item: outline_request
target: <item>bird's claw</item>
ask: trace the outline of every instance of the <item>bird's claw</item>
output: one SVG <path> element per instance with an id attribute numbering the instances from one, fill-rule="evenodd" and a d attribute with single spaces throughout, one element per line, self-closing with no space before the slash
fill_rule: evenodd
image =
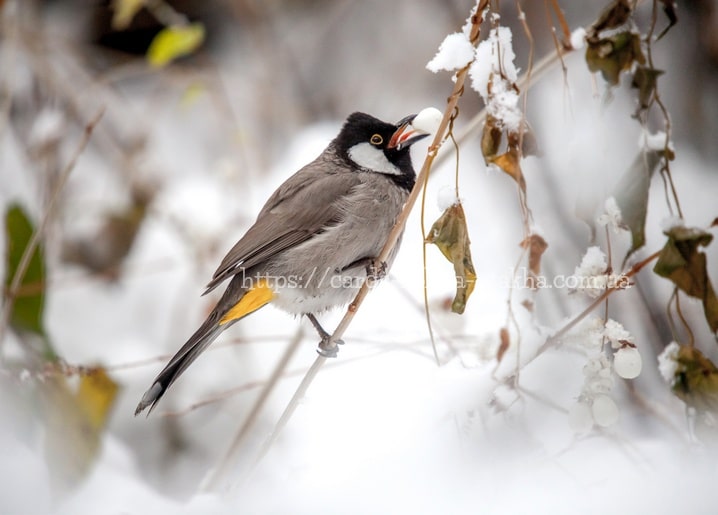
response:
<path id="1" fill-rule="evenodd" d="M 378 261 L 374 259 L 370 259 L 366 266 L 367 281 L 374 282 L 381 280 L 386 277 L 388 267 L 386 261 Z"/>
<path id="2" fill-rule="evenodd" d="M 344 341 L 340 339 L 335 341 L 334 343 L 330 345 L 330 339 L 328 335 L 327 338 L 323 338 L 319 344 L 317 348 L 317 353 L 321 356 L 328 358 L 336 358 L 338 354 L 338 345 L 344 345 Z"/>

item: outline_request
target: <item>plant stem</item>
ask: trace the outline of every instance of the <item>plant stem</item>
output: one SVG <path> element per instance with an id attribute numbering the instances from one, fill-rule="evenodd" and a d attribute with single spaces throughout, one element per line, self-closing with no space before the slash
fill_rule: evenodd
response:
<path id="1" fill-rule="evenodd" d="M 104 114 L 104 106 L 96 114 L 84 129 L 83 135 L 71 158 L 61 172 L 37 227 L 24 250 L 14 275 L 4 296 L 4 304 L 0 313 L 0 350 L 3 344 L 5 332 L 8 327 L 13 305 L 22 281 L 28 269 L 32 256 L 42 240 L 48 224 L 54 214 L 56 205 L 61 192 L 71 173 L 74 169 L 80 156 L 88 144 L 94 129 Z M 4 356 L 0 353 L 0 362 L 4 361 Z"/>

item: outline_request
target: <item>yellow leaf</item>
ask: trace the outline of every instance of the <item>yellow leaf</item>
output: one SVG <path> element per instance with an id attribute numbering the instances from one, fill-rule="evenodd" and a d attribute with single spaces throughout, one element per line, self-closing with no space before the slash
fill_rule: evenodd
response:
<path id="1" fill-rule="evenodd" d="M 147 53 L 147 60 L 151 66 L 157 68 L 165 66 L 177 58 L 191 54 L 204 42 L 205 32 L 204 27 L 200 22 L 183 26 L 174 26 L 166 27 L 157 34 L 149 46 Z"/>
<path id="2" fill-rule="evenodd" d="M 464 312 L 467 301 L 474 289 L 476 280 L 476 273 L 471 259 L 470 244 L 464 211 L 461 204 L 454 204 L 445 210 L 441 216 L 433 225 L 425 242 L 435 244 L 446 258 L 453 263 L 456 277 L 456 294 L 452 304 L 452 311 L 460 314 Z"/>
<path id="3" fill-rule="evenodd" d="M 113 14 L 111 25 L 114 30 L 123 30 L 127 29 L 135 16 L 144 5 L 144 0 L 113 0 L 112 6 Z"/>
<path id="4" fill-rule="evenodd" d="M 95 430 L 101 430 L 104 426 L 107 420 L 110 409 L 114 402 L 118 390 L 118 386 L 107 374 L 103 368 L 98 368 L 91 371 L 86 375 L 82 376 L 76 397 L 79 406 L 85 414 L 88 420 Z"/>
<path id="5" fill-rule="evenodd" d="M 206 91 L 206 89 L 203 84 L 199 83 L 193 83 L 186 88 L 182 94 L 180 101 L 181 108 L 188 108 L 194 105 L 201 97 Z"/>
<path id="6" fill-rule="evenodd" d="M 43 418 L 45 425 L 45 454 L 51 479 L 55 487 L 64 490 L 75 488 L 88 474 L 98 455 L 100 449 L 102 433 L 117 393 L 118 387 L 107 375 L 103 368 L 98 368 L 81 377 L 78 390 L 74 391 L 66 377 L 62 375 L 52 375 L 38 384 Z"/>

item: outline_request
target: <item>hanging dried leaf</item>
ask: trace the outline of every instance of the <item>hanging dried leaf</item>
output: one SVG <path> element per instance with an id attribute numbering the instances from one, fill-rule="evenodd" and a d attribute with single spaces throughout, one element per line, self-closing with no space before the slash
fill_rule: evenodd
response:
<path id="1" fill-rule="evenodd" d="M 607 7 L 593 24 L 590 31 L 590 35 L 596 34 L 604 30 L 613 29 L 624 25 L 630 17 L 633 9 L 629 0 L 615 0 L 612 4 Z"/>
<path id="2" fill-rule="evenodd" d="M 204 40 L 205 34 L 204 26 L 200 23 L 178 26 L 171 26 L 163 29 L 155 36 L 150 45 L 147 52 L 147 59 L 150 65 L 156 68 L 163 67 L 178 58 L 191 54 L 197 50 Z"/>
<path id="3" fill-rule="evenodd" d="M 497 120 L 491 115 L 488 114 L 483 128 L 481 140 L 481 149 L 486 165 L 490 164 L 493 158 L 498 154 L 502 138 L 503 131 L 498 126 Z"/>
<path id="4" fill-rule="evenodd" d="M 538 288 L 540 283 L 539 282 L 541 258 L 548 246 L 547 242 L 538 234 L 531 234 L 521 242 L 520 246 L 525 249 L 528 249 L 529 253 L 528 261 L 529 267 L 529 273 L 526 279 L 526 286 L 534 290 Z"/>
<path id="5" fill-rule="evenodd" d="M 706 246 L 712 241 L 712 235 L 700 229 L 683 227 L 675 227 L 665 233 L 668 237 L 668 241 L 661 251 L 657 262 L 653 270 L 657 275 L 667 278 L 688 295 L 702 300 L 706 319 L 713 333 L 718 332 L 718 299 L 708 276 L 705 253 L 697 249 L 702 246 Z"/>
<path id="6" fill-rule="evenodd" d="M 496 355 L 497 363 L 500 363 L 502 361 L 503 357 L 510 346 L 510 335 L 508 329 L 505 327 L 501 327 L 499 335 L 499 346 Z"/>
<path id="7" fill-rule="evenodd" d="M 656 41 L 661 39 L 678 21 L 676 10 L 676 4 L 675 0 L 659 0 L 663 6 L 663 11 L 669 21 L 669 25 L 657 36 Z"/>
<path id="8" fill-rule="evenodd" d="M 524 130 L 522 135 L 521 154 L 523 157 L 532 156 L 541 157 L 543 154 L 538 144 L 538 140 L 532 127 L 526 122 L 524 125 Z"/>
<path id="9" fill-rule="evenodd" d="M 520 162 L 518 150 L 516 147 L 510 147 L 508 151 L 491 159 L 490 162 L 494 164 L 511 177 L 517 182 L 524 193 L 526 192 L 526 183 L 520 166 Z"/>
<path id="10" fill-rule="evenodd" d="M 446 258 L 453 263 L 456 279 L 456 294 L 451 307 L 452 311 L 460 314 L 464 312 L 467 301 L 474 289 L 476 280 L 476 273 L 471 259 L 470 244 L 464 211 L 461 204 L 454 204 L 445 210 L 441 216 L 433 225 L 425 242 L 435 244 Z"/>
<path id="11" fill-rule="evenodd" d="M 639 90 L 639 104 L 642 109 L 647 109 L 653 101 L 657 83 L 657 78 L 665 72 L 645 66 L 638 66 L 634 73 L 631 86 Z"/>
<path id="12" fill-rule="evenodd" d="M 612 86 L 618 85 L 621 72 L 630 70 L 634 63 L 645 64 L 645 58 L 641 49 L 640 34 L 629 32 L 620 32 L 601 39 L 589 40 L 586 52 L 586 61 L 591 72 L 601 72 L 602 76 Z"/>
<path id="13" fill-rule="evenodd" d="M 647 151 L 639 154 L 623 175 L 613 190 L 612 194 L 620 210 L 623 221 L 630 229 L 632 239 L 632 243 L 624 259 L 624 263 L 631 254 L 645 245 L 645 224 L 647 212 L 649 187 L 651 178 L 660 160 L 660 152 L 654 151 Z"/>
<path id="14" fill-rule="evenodd" d="M 672 392 L 688 405 L 700 410 L 718 413 L 718 370 L 711 360 L 704 356 L 698 349 L 681 344 L 676 357 L 676 365 L 672 385 Z"/>

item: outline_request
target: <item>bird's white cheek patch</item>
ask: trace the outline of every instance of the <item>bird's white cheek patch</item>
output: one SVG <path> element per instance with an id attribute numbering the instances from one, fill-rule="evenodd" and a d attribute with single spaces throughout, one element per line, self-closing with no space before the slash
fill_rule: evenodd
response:
<path id="1" fill-rule="evenodd" d="M 350 148 L 348 152 L 350 159 L 360 167 L 377 172 L 382 173 L 396 175 L 401 175 L 401 171 L 387 159 L 383 151 L 366 142 L 357 144 Z"/>

